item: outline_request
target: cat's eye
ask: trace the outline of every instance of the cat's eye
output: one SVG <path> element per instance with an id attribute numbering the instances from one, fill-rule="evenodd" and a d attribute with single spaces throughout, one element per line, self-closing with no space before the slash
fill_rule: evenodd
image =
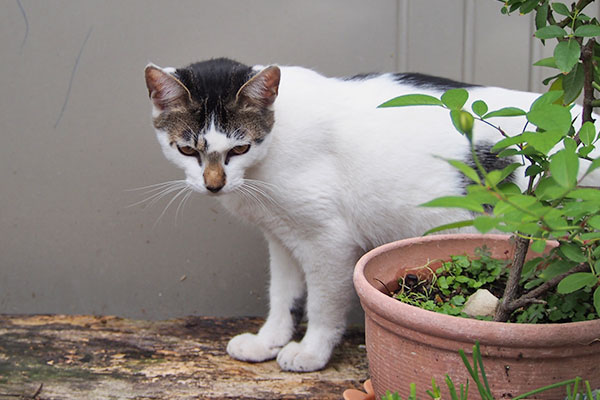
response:
<path id="1" fill-rule="evenodd" d="M 231 149 L 229 153 L 229 155 L 233 156 L 236 155 L 240 155 L 244 154 L 249 151 L 250 147 L 250 144 L 245 144 L 247 145 L 242 145 L 236 146 Z"/>
<path id="2" fill-rule="evenodd" d="M 178 149 L 181 154 L 188 156 L 196 156 L 198 153 L 198 151 L 192 147 L 188 146 L 177 146 Z"/>

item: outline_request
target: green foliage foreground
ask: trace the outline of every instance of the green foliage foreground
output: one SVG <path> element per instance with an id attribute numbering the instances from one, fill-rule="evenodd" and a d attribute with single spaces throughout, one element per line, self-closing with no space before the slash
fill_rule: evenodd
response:
<path id="1" fill-rule="evenodd" d="M 563 3 L 535 0 L 510 0 L 503 3 L 502 12 L 506 14 L 517 11 L 522 14 L 535 13 L 536 35 L 546 46 L 549 40 L 556 40 L 553 56 L 539 61 L 534 64 L 558 69 L 557 73 L 544 81 L 551 86 L 548 92 L 538 97 L 527 110 L 513 106 L 491 111 L 483 99 L 469 100 L 469 93 L 463 89 L 452 89 L 437 97 L 421 94 L 413 94 L 397 97 L 379 107 L 432 106 L 446 109 L 455 128 L 468 139 L 476 168 L 458 160 L 446 160 L 472 182 L 464 196 L 448 196 L 435 199 L 423 205 L 430 207 L 458 207 L 474 212 L 474 218 L 438 227 L 428 232 L 471 226 L 484 233 L 494 230 L 513 233 L 515 238 L 515 256 L 506 288 L 495 319 L 504 322 L 514 310 L 532 303 L 540 303 L 539 296 L 554 287 L 559 294 L 593 291 L 592 300 L 596 313 L 600 315 L 600 190 L 596 187 L 583 187 L 581 181 L 600 167 L 597 148 L 598 133 L 592 118 L 592 109 L 600 103 L 594 96 L 594 89 L 600 89 L 600 47 L 594 38 L 600 34 L 600 25 L 597 19 L 586 15 L 583 10 L 593 0 L 580 0 L 569 7 Z M 493 148 L 498 157 L 508 158 L 511 164 L 500 170 L 486 171 L 478 160 L 473 139 L 475 127 L 479 122 L 495 128 L 502 137 Z M 518 285 L 535 273 L 535 268 L 523 268 L 528 247 L 537 252 L 545 251 L 547 240 L 556 240 L 560 244 L 538 262 L 548 268 L 537 276 L 526 289 Z M 493 117 L 521 117 L 527 119 L 521 132 L 506 132 L 495 122 L 489 121 Z M 525 189 L 503 180 L 520 167 L 529 180 Z M 573 120 L 571 112 L 575 100 L 583 91 L 583 110 Z"/>

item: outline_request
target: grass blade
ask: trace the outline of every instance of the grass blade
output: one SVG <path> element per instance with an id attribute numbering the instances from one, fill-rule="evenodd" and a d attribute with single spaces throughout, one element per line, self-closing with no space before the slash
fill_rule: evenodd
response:
<path id="1" fill-rule="evenodd" d="M 514 398 L 513 400 L 519 400 L 527 398 L 532 396 L 538 393 L 548 390 L 563 386 L 567 386 L 567 390 L 570 390 L 569 385 L 576 382 L 577 380 L 582 378 L 577 377 L 577 378 L 572 379 L 556 383 L 540 388 L 531 391 L 520 395 Z"/>
<path id="2" fill-rule="evenodd" d="M 451 399 L 452 400 L 458 400 L 458 399 L 455 387 L 450 377 L 446 373 L 446 378 L 445 378 L 449 391 Z"/>
<path id="3" fill-rule="evenodd" d="M 482 379 L 485 386 L 485 388 L 490 397 L 492 396 L 486 374 L 485 373 L 484 366 L 481 354 L 479 342 L 477 341 L 475 346 L 473 356 L 475 360 L 476 358 L 480 366 Z"/>

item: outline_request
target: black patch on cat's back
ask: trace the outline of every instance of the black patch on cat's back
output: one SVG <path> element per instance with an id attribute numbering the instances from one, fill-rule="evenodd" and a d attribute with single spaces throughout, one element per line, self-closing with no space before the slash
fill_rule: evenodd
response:
<path id="1" fill-rule="evenodd" d="M 361 81 L 370 79 L 375 78 L 379 76 L 381 76 L 381 74 L 377 73 L 360 73 L 362 74 L 358 74 L 346 77 L 342 77 L 341 79 L 345 81 Z"/>
<path id="2" fill-rule="evenodd" d="M 184 68 L 176 69 L 176 75 L 189 91 L 193 100 L 201 106 L 201 112 L 198 116 L 200 126 L 207 126 L 209 116 L 215 116 L 215 122 L 226 123 L 227 115 L 225 106 L 233 101 L 238 91 L 254 74 L 252 67 L 227 58 L 220 58 L 191 64 Z"/>
<path id="3" fill-rule="evenodd" d="M 471 84 L 453 80 L 451 79 L 419 73 L 395 73 L 391 75 L 394 81 L 401 84 L 406 84 L 414 87 L 431 89 L 443 91 L 456 88 L 468 88 L 477 87 L 480 85 Z M 363 81 L 379 77 L 386 74 L 374 73 L 362 73 L 351 76 L 340 78 L 345 81 Z"/>
<path id="4" fill-rule="evenodd" d="M 393 75 L 395 81 L 402 84 L 406 84 L 415 87 L 433 89 L 444 91 L 457 88 L 468 88 L 477 87 L 480 85 L 471 84 L 457 81 L 446 78 L 417 73 L 398 73 Z"/>

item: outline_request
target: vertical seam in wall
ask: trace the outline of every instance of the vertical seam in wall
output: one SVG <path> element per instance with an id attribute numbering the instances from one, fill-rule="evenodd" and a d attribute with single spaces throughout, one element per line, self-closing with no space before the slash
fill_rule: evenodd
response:
<path id="1" fill-rule="evenodd" d="M 402 72 L 407 71 L 409 63 L 408 57 L 409 53 L 409 0 L 397 0 L 397 18 L 396 41 L 396 70 Z"/>
<path id="2" fill-rule="evenodd" d="M 461 78 L 463 81 L 472 83 L 474 82 L 475 38 L 475 0 L 464 0 L 463 5 L 463 16 L 464 20 L 463 29 L 462 58 L 462 65 Z"/>

